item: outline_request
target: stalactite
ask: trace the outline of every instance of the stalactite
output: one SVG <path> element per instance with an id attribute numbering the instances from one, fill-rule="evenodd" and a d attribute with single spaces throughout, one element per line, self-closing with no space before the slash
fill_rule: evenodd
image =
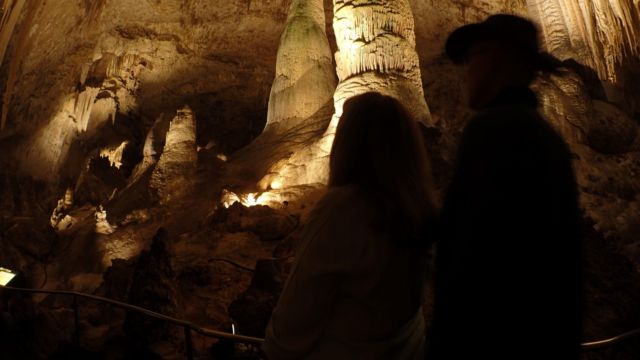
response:
<path id="1" fill-rule="evenodd" d="M 74 108 L 74 117 L 77 124 L 79 134 L 87 130 L 92 109 L 100 89 L 95 87 L 86 87 L 84 91 L 83 91 L 77 95 L 76 102 Z"/>
<path id="2" fill-rule="evenodd" d="M 619 81 L 619 68 L 629 57 L 640 57 L 640 12 L 636 3 L 635 7 L 630 1 L 618 0 L 527 0 L 532 15 L 540 22 L 543 32 L 546 46 L 549 51 L 562 58 L 574 58 L 595 70 L 601 79 L 615 83 Z"/>
<path id="3" fill-rule="evenodd" d="M 82 4 L 85 10 L 85 21 L 89 23 L 94 22 L 100 17 L 101 13 L 104 8 L 106 4 L 107 0 L 84 0 Z"/>
<path id="4" fill-rule="evenodd" d="M 105 158 L 109 160 L 111 166 L 120 169 L 123 163 L 123 157 L 124 151 L 127 147 L 129 145 L 129 141 L 123 141 L 119 146 L 113 147 L 104 148 L 100 150 L 100 157 Z"/>

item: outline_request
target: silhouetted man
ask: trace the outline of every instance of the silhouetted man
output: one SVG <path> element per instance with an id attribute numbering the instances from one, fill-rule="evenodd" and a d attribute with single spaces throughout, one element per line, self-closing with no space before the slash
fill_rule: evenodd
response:
<path id="1" fill-rule="evenodd" d="M 578 359 L 581 334 L 581 247 L 578 232 L 580 215 L 570 153 L 562 139 L 536 111 L 537 101 L 529 86 L 538 71 L 556 69 L 552 57 L 539 53 L 536 27 L 526 19 L 508 15 L 495 15 L 480 23 L 465 26 L 454 31 L 447 40 L 446 51 L 453 62 L 467 65 L 469 103 L 479 113 L 466 126 L 459 150 L 454 176 L 444 203 L 442 218 L 442 236 L 437 253 L 434 315 L 428 359 Z"/>

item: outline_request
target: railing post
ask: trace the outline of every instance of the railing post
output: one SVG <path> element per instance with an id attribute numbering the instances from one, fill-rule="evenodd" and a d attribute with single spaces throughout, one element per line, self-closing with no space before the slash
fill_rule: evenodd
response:
<path id="1" fill-rule="evenodd" d="M 185 342 L 185 346 L 188 360 L 192 360 L 194 359 L 192 343 L 191 332 L 190 328 L 187 326 L 184 327 Z"/>
<path id="2" fill-rule="evenodd" d="M 74 337 L 75 343 L 78 348 L 80 347 L 79 328 L 79 323 L 78 304 L 77 295 L 73 295 L 73 304 L 74 318 L 75 332 Z"/>

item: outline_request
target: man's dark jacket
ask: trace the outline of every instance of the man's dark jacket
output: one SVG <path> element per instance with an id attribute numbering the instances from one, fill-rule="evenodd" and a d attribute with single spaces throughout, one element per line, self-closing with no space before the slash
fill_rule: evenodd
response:
<path id="1" fill-rule="evenodd" d="M 580 216 L 570 152 L 562 139 L 536 111 L 536 97 L 527 87 L 506 89 L 489 106 L 474 117 L 465 129 L 459 150 L 456 170 L 443 206 L 441 236 L 437 251 L 434 317 L 431 332 L 428 359 L 578 359 L 581 325 L 581 244 L 578 232 Z"/>

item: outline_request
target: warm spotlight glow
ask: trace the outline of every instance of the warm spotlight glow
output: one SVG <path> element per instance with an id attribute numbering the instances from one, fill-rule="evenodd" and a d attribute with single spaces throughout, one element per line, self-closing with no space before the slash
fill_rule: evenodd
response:
<path id="1" fill-rule="evenodd" d="M 235 203 L 238 202 L 247 207 L 263 205 L 271 207 L 279 207 L 283 203 L 283 199 L 281 195 L 275 192 L 249 193 L 239 195 L 233 192 L 224 189 L 221 200 L 222 205 L 226 208 L 228 208 Z"/>
<path id="2" fill-rule="evenodd" d="M 244 201 L 241 202 L 247 207 L 259 205 L 259 201 L 260 197 L 257 193 L 249 193 L 244 197 Z"/>
<path id="3" fill-rule="evenodd" d="M 224 188 L 222 192 L 221 201 L 222 205 L 226 208 L 228 208 L 232 205 L 237 202 L 240 202 L 240 198 L 234 193 L 225 189 Z"/>
<path id="4" fill-rule="evenodd" d="M 17 275 L 17 273 L 16 273 L 11 270 L 1 267 L 0 268 L 0 286 L 5 286 L 9 284 Z"/>
<path id="5" fill-rule="evenodd" d="M 226 162 L 228 161 L 228 157 L 224 154 L 221 153 L 216 156 L 219 160 Z"/>
<path id="6" fill-rule="evenodd" d="M 283 185 L 281 181 L 277 180 L 275 180 L 271 182 L 270 187 L 271 189 L 276 190 L 282 189 Z"/>

